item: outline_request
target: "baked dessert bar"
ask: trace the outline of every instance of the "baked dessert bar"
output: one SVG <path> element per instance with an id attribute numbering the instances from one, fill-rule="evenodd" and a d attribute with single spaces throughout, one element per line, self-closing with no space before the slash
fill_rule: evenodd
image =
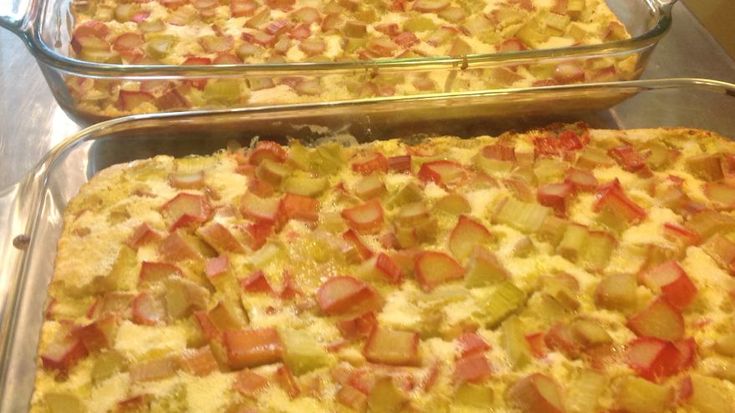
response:
<path id="1" fill-rule="evenodd" d="M 732 413 L 735 402 L 735 238 L 735 182 L 735 145 L 717 134 L 690 129 L 591 130 L 580 123 L 524 132 L 464 139 L 441 137 L 415 142 L 398 139 L 346 146 L 328 141 L 310 148 L 294 141 L 285 146 L 262 140 L 251 147 L 177 159 L 161 156 L 105 169 L 87 183 L 66 209 L 39 347 L 37 378 L 31 411 L 304 412 L 677 412 Z"/>
<path id="2" fill-rule="evenodd" d="M 329 62 L 472 55 L 597 44 L 630 38 L 627 31 L 603 0 L 484 0 L 376 0 L 364 2 L 352 0 L 230 0 L 155 0 L 143 2 L 121 2 L 113 0 L 76 0 L 74 9 L 75 27 L 71 41 L 71 54 L 79 59 L 102 63 L 188 65 Z M 635 75 L 637 58 L 602 58 L 508 65 L 458 71 L 422 69 L 409 72 L 391 71 L 383 73 L 358 69 L 321 75 L 288 76 L 265 74 L 236 78 L 199 78 L 175 81 L 96 81 L 92 79 L 70 78 L 68 83 L 74 99 L 84 111 L 108 116 L 196 107 L 229 107 L 264 104 L 348 99 L 358 97 L 404 95 L 432 92 L 478 90 L 493 88 L 626 79 Z"/>

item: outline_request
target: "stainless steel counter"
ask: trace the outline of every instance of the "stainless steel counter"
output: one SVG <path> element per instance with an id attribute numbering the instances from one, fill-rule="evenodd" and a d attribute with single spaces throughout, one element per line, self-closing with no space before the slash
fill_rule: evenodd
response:
<path id="1" fill-rule="evenodd" d="M 61 140 L 81 129 L 69 119 L 55 102 L 34 60 L 18 39 L 8 32 L 0 30 L 0 198 L 6 188 L 21 179 L 41 158 L 47 151 Z M 703 77 L 735 82 L 735 64 L 681 3 L 675 6 L 673 28 L 654 53 L 644 78 L 681 77 Z"/>

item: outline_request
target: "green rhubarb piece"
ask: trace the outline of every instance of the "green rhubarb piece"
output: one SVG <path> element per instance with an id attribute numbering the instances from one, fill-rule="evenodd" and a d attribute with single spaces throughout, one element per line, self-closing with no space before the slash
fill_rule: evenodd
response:
<path id="1" fill-rule="evenodd" d="M 509 281 L 504 281 L 498 285 L 496 289 L 491 293 L 486 302 L 480 304 L 480 310 L 479 317 L 489 328 L 493 328 L 500 324 L 503 320 L 519 309 L 525 303 L 526 297 L 525 293 Z"/>
<path id="2" fill-rule="evenodd" d="M 529 363 L 532 359 L 531 349 L 525 337 L 524 328 L 523 324 L 518 317 L 513 316 L 505 320 L 501 326 L 502 338 L 502 345 L 515 369 L 521 369 Z"/>
<path id="3" fill-rule="evenodd" d="M 404 22 L 403 27 L 404 30 L 415 33 L 418 32 L 428 31 L 436 29 L 436 25 L 432 19 L 422 16 L 414 17 L 409 19 Z"/>
<path id="4" fill-rule="evenodd" d="M 638 413 L 659 412 L 666 411 L 673 400 L 673 392 L 671 388 L 662 384 L 658 384 L 633 376 L 628 376 L 623 379 L 616 396 L 619 406 L 625 411 L 632 413 Z"/>
<path id="5" fill-rule="evenodd" d="M 568 225 L 567 221 L 554 215 L 548 215 L 544 221 L 538 232 L 538 237 L 543 241 L 549 242 L 552 246 L 557 247 L 561 241 L 566 231 Z"/>
<path id="6" fill-rule="evenodd" d="M 551 158 L 543 158 L 536 161 L 533 171 L 537 179 L 540 184 L 563 181 L 564 175 L 569 166 L 566 162 Z"/>
<path id="7" fill-rule="evenodd" d="M 505 175 L 511 171 L 515 166 L 513 162 L 499 160 L 488 158 L 480 154 L 478 154 L 473 158 L 474 164 L 479 170 L 491 176 Z"/>
<path id="8" fill-rule="evenodd" d="M 547 41 L 550 36 L 550 34 L 542 30 L 538 22 L 535 19 L 528 22 L 521 27 L 515 35 L 524 43 L 533 47 L 537 48 L 546 41 Z"/>
<path id="9" fill-rule="evenodd" d="M 513 227 L 523 232 L 528 233 L 537 231 L 542 225 L 549 214 L 550 209 L 537 204 L 520 201 L 511 197 L 505 200 L 500 206 L 494 217 L 495 222 Z"/>
<path id="10" fill-rule="evenodd" d="M 390 197 L 387 202 L 387 206 L 390 208 L 399 207 L 410 203 L 414 203 L 423 200 L 423 191 L 417 184 L 413 182 L 409 182 L 399 190 Z"/>
<path id="11" fill-rule="evenodd" d="M 588 247 L 587 243 L 589 238 L 587 228 L 584 226 L 576 224 L 571 224 L 567 226 L 563 236 L 557 248 L 557 252 L 564 257 L 571 261 L 576 262 L 580 255 L 583 249 Z"/>
<path id="12" fill-rule="evenodd" d="M 347 42 L 344 48 L 347 53 L 354 53 L 359 49 L 364 47 L 367 42 L 367 39 L 363 38 L 355 38 L 349 37 L 351 38 L 347 38 Z"/>
<path id="13" fill-rule="evenodd" d="M 570 16 L 551 12 L 543 15 L 543 21 L 547 27 L 550 27 L 561 32 L 564 32 L 570 22 Z"/>
<path id="14" fill-rule="evenodd" d="M 124 370 L 126 361 L 120 354 L 115 351 L 107 351 L 98 355 L 91 370 L 91 378 L 94 383 L 99 383 L 119 372 Z"/>
<path id="15" fill-rule="evenodd" d="M 637 291 L 637 281 L 635 275 L 629 274 L 612 274 L 602 279 L 598 285 L 595 292 L 595 301 L 597 305 L 604 308 L 621 310 L 622 309 L 631 308 L 636 304 L 637 298 L 636 289 Z"/>
<path id="16" fill-rule="evenodd" d="M 314 197 L 320 195 L 328 186 L 328 180 L 323 177 L 316 177 L 316 178 L 300 176 L 289 176 L 283 183 L 283 188 L 285 192 L 291 193 L 304 196 Z"/>
<path id="17" fill-rule="evenodd" d="M 51 392 L 44 395 L 44 401 L 50 413 L 71 413 L 69 412 L 77 413 L 86 412 L 87 409 L 83 402 L 75 394 Z"/>
<path id="18" fill-rule="evenodd" d="M 492 389 L 480 385 L 467 382 L 463 382 L 457 389 L 454 395 L 453 402 L 458 404 L 482 409 L 492 405 L 494 397 Z"/>
<path id="19" fill-rule="evenodd" d="M 598 404 L 600 397 L 605 390 L 607 383 L 605 376 L 592 370 L 581 370 L 579 375 L 568 388 L 568 396 L 567 403 L 570 413 L 584 413 L 597 411 Z"/>
<path id="20" fill-rule="evenodd" d="M 707 239 L 716 233 L 726 233 L 735 230 L 735 217 L 713 210 L 706 210 L 692 215 L 685 225 L 699 234 L 703 239 Z"/>
<path id="21" fill-rule="evenodd" d="M 400 411 L 407 404 L 408 400 L 407 396 L 402 393 L 396 386 L 391 377 L 382 377 L 376 381 L 372 389 L 368 398 L 368 411 L 374 413 L 391 413 Z"/>
<path id="22" fill-rule="evenodd" d="M 330 357 L 325 348 L 310 336 L 307 332 L 284 329 L 280 329 L 279 334 L 284 346 L 284 361 L 291 371 L 296 375 L 300 375 L 319 368 L 328 365 L 330 361 Z"/>
<path id="23" fill-rule="evenodd" d="M 582 266 L 589 271 L 602 271 L 608 264 L 615 245 L 615 239 L 611 236 L 603 232 L 594 231 L 589 233 L 585 247 L 583 248 L 580 261 Z"/>
<path id="24" fill-rule="evenodd" d="M 241 97 L 241 81 L 234 79 L 213 79 L 208 81 L 204 89 L 203 94 L 204 98 L 210 102 L 221 104 L 228 104 L 237 103 Z"/>
<path id="25" fill-rule="evenodd" d="M 697 409 L 701 413 L 732 413 L 734 404 L 733 395 L 727 388 L 724 382 L 715 378 L 703 376 L 699 374 L 691 374 L 692 388 L 692 395 L 689 401 L 691 405 Z"/>
<path id="26" fill-rule="evenodd" d="M 717 339 L 714 346 L 715 351 L 723 355 L 731 357 L 735 357 L 735 333 L 724 335 Z"/>
<path id="27" fill-rule="evenodd" d="M 274 185 L 279 185 L 283 179 L 290 175 L 291 169 L 284 164 L 270 159 L 264 159 L 256 168 L 255 172 L 257 177 Z"/>
<path id="28" fill-rule="evenodd" d="M 134 289 L 136 285 L 138 277 L 137 265 L 138 263 L 136 251 L 123 244 L 120 249 L 110 272 L 104 279 L 104 285 L 111 290 L 121 290 L 126 291 Z"/>
<path id="29" fill-rule="evenodd" d="M 165 35 L 157 35 L 159 36 L 151 37 L 148 41 L 145 46 L 147 54 L 154 58 L 159 59 L 166 57 L 173 49 L 177 42 L 177 38 L 175 36 Z"/>
<path id="30" fill-rule="evenodd" d="M 247 79 L 248 85 L 250 89 L 254 91 L 272 88 L 276 86 L 271 78 L 265 78 L 260 77 L 256 78 L 251 78 Z"/>
<path id="31" fill-rule="evenodd" d="M 343 31 L 345 35 L 350 38 L 362 38 L 367 35 L 367 31 L 366 24 L 362 22 L 354 21 L 349 21 L 344 24 Z"/>
<path id="32" fill-rule="evenodd" d="M 507 279 L 509 274 L 502 264 L 495 255 L 485 247 L 477 247 L 470 258 L 467 268 L 467 272 L 465 276 L 465 285 L 469 288 L 483 287 L 492 285 Z"/>
<path id="33" fill-rule="evenodd" d="M 316 172 L 322 174 L 333 174 L 340 170 L 340 169 L 344 163 L 343 155 L 343 149 L 341 145 L 333 142 L 334 143 L 328 143 L 318 146 L 312 154 L 310 160 L 311 168 Z"/>

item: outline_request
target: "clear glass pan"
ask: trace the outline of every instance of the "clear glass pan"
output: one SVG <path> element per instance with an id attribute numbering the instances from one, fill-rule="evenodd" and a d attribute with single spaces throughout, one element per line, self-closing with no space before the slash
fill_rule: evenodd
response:
<path id="1" fill-rule="evenodd" d="M 337 84 L 346 85 L 333 100 L 372 97 L 401 92 L 382 87 L 422 76 L 436 76 L 445 80 L 435 85 L 431 93 L 446 93 L 504 88 L 512 85 L 513 78 L 507 75 L 519 66 L 533 68 L 542 82 L 560 62 L 571 62 L 585 69 L 585 82 L 636 79 L 640 76 L 654 47 L 671 26 L 671 9 L 676 0 L 606 0 L 631 35 L 631 39 L 586 46 L 462 56 L 382 59 L 349 62 L 242 64 L 186 66 L 164 65 L 127 65 L 88 62 L 69 57 L 70 32 L 74 24 L 70 10 L 71 0 L 12 0 L 0 3 L 0 24 L 14 32 L 21 38 L 36 58 L 58 102 L 70 115 L 81 123 L 88 123 L 133 113 L 204 108 L 227 108 L 325 100 L 325 94 L 301 90 L 293 84 L 306 81 L 317 82 L 323 91 Z M 202 100 L 162 98 L 164 94 L 188 81 L 213 83 L 234 79 L 241 83 L 238 88 L 249 91 L 250 95 Z M 131 88 L 142 90 L 152 85 L 153 103 L 128 107 L 120 96 L 121 87 L 127 89 Z M 269 91 L 285 84 L 288 92 L 284 98 L 276 93 L 260 93 L 263 87 Z"/>
<path id="2" fill-rule="evenodd" d="M 246 146 L 254 136 L 283 141 L 288 136 L 307 141 L 336 132 L 348 132 L 362 141 L 400 137 L 423 137 L 442 134 L 454 134 L 465 137 L 544 125 L 549 123 L 582 120 L 596 128 L 643 128 L 679 126 L 708 129 L 735 139 L 735 84 L 701 79 L 672 79 L 561 86 L 543 89 L 473 93 L 441 94 L 425 97 L 404 97 L 320 104 L 145 115 L 116 119 L 87 128 L 54 148 L 23 181 L 0 196 L 0 228 L 4 228 L 0 246 L 0 323 L 0 412 L 26 412 L 33 388 L 37 346 L 48 284 L 52 275 L 57 240 L 61 232 L 63 210 L 82 185 L 102 169 L 112 165 L 162 154 L 174 155 L 207 154 L 224 147 L 232 139 Z M 506 110 L 517 106 L 527 109 L 509 116 Z M 581 104 L 578 95 L 584 95 L 597 105 Z M 561 96 L 568 104 L 548 106 L 549 98 L 558 103 Z M 400 117 L 393 116 L 397 104 L 406 109 Z M 630 98 L 613 106 L 622 96 Z"/>

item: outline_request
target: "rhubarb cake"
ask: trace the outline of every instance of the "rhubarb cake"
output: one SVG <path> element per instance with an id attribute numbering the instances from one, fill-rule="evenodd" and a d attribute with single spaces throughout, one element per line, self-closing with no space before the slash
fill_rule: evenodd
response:
<path id="1" fill-rule="evenodd" d="M 467 55 L 591 45 L 630 38 L 627 31 L 603 0 L 354 0 L 229 0 L 154 0 L 148 1 L 76 0 L 73 7 L 75 20 L 70 53 L 79 59 L 102 63 L 188 65 L 326 62 Z M 203 77 L 184 81 L 95 81 L 90 78 L 70 78 L 68 84 L 72 95 L 81 111 L 109 116 L 195 107 L 221 107 L 345 99 L 360 97 L 402 95 L 431 92 L 481 90 L 489 88 L 628 79 L 635 76 L 638 60 L 635 55 L 618 58 L 595 58 L 504 66 L 500 64 L 462 71 L 422 68 L 411 72 L 366 72 L 362 69 L 318 76 L 276 76 L 268 74 L 243 79 Z"/>
<path id="2" fill-rule="evenodd" d="M 162 156 L 105 169 L 90 180 L 67 206 L 39 346 L 32 412 L 122 411 L 167 412 L 520 412 L 524 413 L 659 412 L 735 413 L 735 183 L 735 144 L 714 133 L 690 129 L 593 130 L 580 123 L 472 139 L 440 137 L 418 141 L 396 139 L 348 146 L 330 140 L 314 146 L 257 141 L 249 147 L 178 159 Z"/>

